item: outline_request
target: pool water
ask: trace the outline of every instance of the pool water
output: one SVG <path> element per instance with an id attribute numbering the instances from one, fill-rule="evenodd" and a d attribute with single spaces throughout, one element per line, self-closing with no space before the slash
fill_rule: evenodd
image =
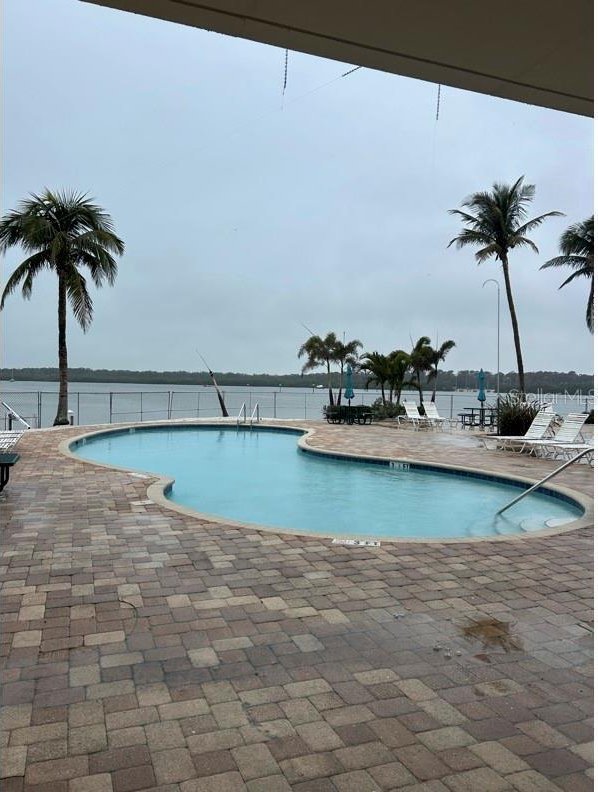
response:
<path id="1" fill-rule="evenodd" d="M 103 434 L 71 445 L 71 450 L 85 459 L 165 476 L 176 480 L 167 496 L 175 502 L 203 513 L 235 521 L 337 537 L 416 538 L 449 538 L 514 534 L 546 527 L 546 520 L 572 521 L 582 516 L 582 509 L 568 501 L 539 492 L 531 495 L 497 519 L 496 511 L 523 490 L 516 485 L 401 465 L 393 466 L 357 462 L 307 453 L 297 447 L 297 432 L 210 427 L 183 427 L 128 430 Z"/>

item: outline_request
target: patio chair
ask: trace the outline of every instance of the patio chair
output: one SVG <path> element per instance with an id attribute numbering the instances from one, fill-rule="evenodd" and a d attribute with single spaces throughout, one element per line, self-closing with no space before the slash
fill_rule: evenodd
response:
<path id="1" fill-rule="evenodd" d="M 0 431 L 0 452 L 5 452 L 12 448 L 18 441 L 23 434 L 25 430 L 4 430 Z"/>
<path id="2" fill-rule="evenodd" d="M 526 451 L 531 454 L 542 455 L 556 458 L 560 455 L 564 455 L 582 450 L 590 445 L 576 442 L 587 418 L 587 413 L 570 413 L 564 420 L 562 424 L 555 433 L 553 437 L 537 439 L 526 438 L 522 445 L 522 451 Z"/>
<path id="3" fill-rule="evenodd" d="M 545 437 L 550 430 L 553 421 L 555 416 L 551 408 L 541 408 L 536 415 L 524 436 L 482 436 L 479 438 L 486 449 L 507 450 L 506 449 L 523 451 L 524 443 L 529 440 L 539 440 Z"/>
<path id="4" fill-rule="evenodd" d="M 440 415 L 435 403 L 430 401 L 424 401 L 423 406 L 425 414 L 433 427 L 443 429 L 443 427 L 448 425 L 450 427 L 455 426 L 459 423 L 456 419 L 447 418 Z"/>
<path id="5" fill-rule="evenodd" d="M 400 426 L 401 422 L 410 423 L 415 428 L 428 427 L 432 426 L 432 422 L 427 416 L 420 416 L 416 403 L 412 401 L 404 401 L 403 405 L 405 409 L 406 415 L 402 416 L 398 416 L 398 425 Z"/>

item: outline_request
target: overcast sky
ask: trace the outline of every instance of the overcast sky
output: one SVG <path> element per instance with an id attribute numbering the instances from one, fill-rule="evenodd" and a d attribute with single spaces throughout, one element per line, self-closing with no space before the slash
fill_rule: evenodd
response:
<path id="1" fill-rule="evenodd" d="M 33 190 L 71 188 L 89 192 L 112 216 L 126 248 L 115 287 L 93 292 L 96 318 L 85 336 L 69 318 L 70 366 L 167 370 L 203 368 L 194 351 L 198 347 L 215 370 L 284 373 L 298 370 L 297 350 L 307 335 L 302 323 L 318 332 L 361 339 L 367 351 L 406 348 L 421 335 L 456 340 L 444 367 L 496 369 L 496 288 L 483 280 L 501 276 L 497 263 L 475 264 L 473 249 L 446 248 L 459 229 L 458 220 L 447 213 L 473 191 L 490 188 L 494 181 L 514 182 L 522 173 L 537 189 L 532 215 L 560 209 L 567 217 L 550 219 L 533 235 L 541 255 L 519 250 L 512 255 L 511 268 L 526 370 L 592 371 L 592 340 L 584 321 L 588 281 L 557 289 L 568 272 L 538 270 L 542 262 L 558 254 L 558 239 L 565 227 L 592 214 L 592 120 L 444 87 L 436 122 L 436 85 L 364 69 L 335 80 L 352 66 L 290 52 L 287 91 L 282 99 L 284 50 L 69 0 L 6 0 L 4 7 L 4 125 L 3 213 Z M 7 366 L 56 366 L 56 279 L 48 273 L 37 280 L 30 302 L 14 294 L 2 315 L 2 362 Z M 515 358 L 509 316 L 501 282 L 501 370 L 514 370 Z M 13 250 L 4 261 L 3 281 L 21 259 Z"/>

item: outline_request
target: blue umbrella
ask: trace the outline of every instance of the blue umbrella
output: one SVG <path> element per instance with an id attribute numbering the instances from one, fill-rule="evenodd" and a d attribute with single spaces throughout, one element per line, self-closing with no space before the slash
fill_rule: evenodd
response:
<path id="1" fill-rule="evenodd" d="M 354 398 L 353 381 L 353 370 L 351 365 L 347 364 L 345 375 L 345 388 L 344 397 L 348 400 L 350 406 L 350 401 Z"/>
<path id="2" fill-rule="evenodd" d="M 485 372 L 481 368 L 477 375 L 479 390 L 477 398 L 482 404 L 486 401 L 485 384 Z"/>

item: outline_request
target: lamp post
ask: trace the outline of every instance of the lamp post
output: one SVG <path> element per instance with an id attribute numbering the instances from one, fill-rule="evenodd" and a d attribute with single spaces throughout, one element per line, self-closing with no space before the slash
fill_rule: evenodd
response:
<path id="1" fill-rule="evenodd" d="M 483 288 L 487 283 L 491 282 L 495 284 L 497 288 L 497 378 L 496 385 L 497 401 L 500 394 L 500 283 L 495 279 L 486 279 L 482 285 Z"/>

